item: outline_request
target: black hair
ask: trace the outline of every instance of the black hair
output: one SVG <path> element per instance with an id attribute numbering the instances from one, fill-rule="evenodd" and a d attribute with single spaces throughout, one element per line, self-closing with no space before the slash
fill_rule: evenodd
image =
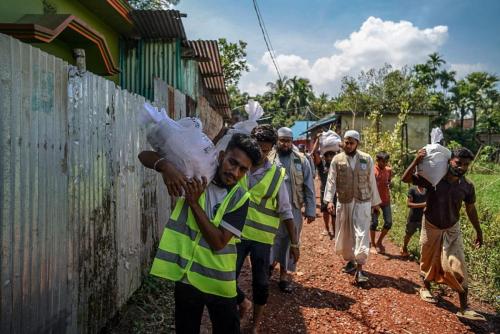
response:
<path id="1" fill-rule="evenodd" d="M 383 151 L 381 151 L 376 154 L 376 160 L 382 160 L 387 162 L 388 160 L 389 162 L 390 156 L 387 152 Z"/>
<path id="2" fill-rule="evenodd" d="M 260 148 L 256 140 L 252 138 L 248 135 L 239 133 L 235 133 L 232 137 L 227 146 L 226 151 L 233 150 L 231 149 L 237 148 L 243 151 L 250 159 L 253 165 L 258 164 L 261 158 L 261 153 Z"/>
<path id="3" fill-rule="evenodd" d="M 462 147 L 461 147 L 454 149 L 452 152 L 451 158 L 460 158 L 465 159 L 474 160 L 474 154 L 468 148 Z"/>
<path id="4" fill-rule="evenodd" d="M 251 134 L 252 138 L 258 141 L 259 142 L 266 142 L 271 143 L 274 145 L 276 144 L 278 137 L 277 132 L 273 126 L 269 124 L 262 124 L 257 126 L 252 130 Z"/>

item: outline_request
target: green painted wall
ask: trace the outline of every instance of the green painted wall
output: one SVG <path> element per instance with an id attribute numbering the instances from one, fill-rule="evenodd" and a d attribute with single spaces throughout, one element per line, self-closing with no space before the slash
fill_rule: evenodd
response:
<path id="1" fill-rule="evenodd" d="M 94 13 L 85 7 L 77 0 L 46 0 L 56 8 L 57 14 L 73 14 L 82 20 L 88 25 L 103 35 L 105 38 L 117 68 L 119 65 L 119 41 L 120 35 L 104 22 L 106 21 L 105 13 Z M 0 0 L 0 22 L 15 22 L 21 18 L 24 14 L 44 14 L 44 9 L 42 0 Z M 68 46 L 62 42 L 57 42 L 53 46 L 43 45 L 40 43 L 33 44 L 41 49 L 67 61 L 74 64 L 71 48 L 66 50 Z M 87 67 L 92 68 L 92 62 L 99 61 L 98 59 L 91 59 L 87 58 Z M 119 76 L 108 76 L 107 78 L 117 82 Z"/>
<path id="2" fill-rule="evenodd" d="M 120 75 L 120 86 L 123 88 L 152 100 L 154 99 L 154 88 L 153 81 L 155 77 L 164 81 L 169 85 L 184 92 L 183 81 L 183 69 L 181 65 L 180 48 L 180 44 L 179 40 L 170 42 L 159 40 L 138 40 L 140 41 L 127 43 L 123 42 L 121 45 L 120 70 L 123 75 Z"/>

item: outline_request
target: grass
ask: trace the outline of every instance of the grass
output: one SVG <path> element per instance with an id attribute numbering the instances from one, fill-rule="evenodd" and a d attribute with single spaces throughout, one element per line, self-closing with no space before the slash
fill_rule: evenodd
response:
<path id="1" fill-rule="evenodd" d="M 480 299 L 489 303 L 495 307 L 500 312 L 500 171 L 497 166 L 493 169 L 489 168 L 490 174 L 471 173 L 467 177 L 475 184 L 476 194 L 476 205 L 483 233 L 484 245 L 480 249 L 476 249 L 473 244 L 475 237 L 475 232 L 471 224 L 468 220 L 463 209 L 460 221 L 464 239 L 464 244 L 469 280 L 470 293 Z M 392 189 L 393 207 L 393 218 L 394 224 L 389 237 L 398 245 L 402 245 L 405 232 L 405 226 L 408 209 L 406 205 L 406 195 L 408 188 L 405 184 L 400 186 L 398 181 Z M 416 261 L 419 257 L 418 232 L 412 238 L 409 247 L 409 252 Z"/>
<path id="2" fill-rule="evenodd" d="M 146 334 L 147 333 L 169 333 L 174 332 L 173 328 L 174 318 L 174 298 L 173 294 L 174 288 L 174 283 L 170 281 L 149 275 L 145 275 L 141 287 L 135 292 L 124 307 L 120 311 L 120 313 L 109 326 L 106 332 L 113 334 L 126 333 Z"/>

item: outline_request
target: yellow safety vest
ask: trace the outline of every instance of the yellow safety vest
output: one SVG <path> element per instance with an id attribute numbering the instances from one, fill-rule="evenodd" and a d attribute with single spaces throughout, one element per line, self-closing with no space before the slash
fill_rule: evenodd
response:
<path id="1" fill-rule="evenodd" d="M 192 212 L 184 198 L 180 198 L 177 202 L 163 233 L 156 256 L 150 274 L 178 282 L 185 276 L 188 282 L 202 292 L 230 298 L 236 296 L 236 261 L 237 257 L 236 240 L 234 236 L 223 249 L 218 251 L 212 250 L 200 231 Z M 249 194 L 237 184 L 232 189 L 225 197 L 211 222 L 215 227 L 219 226 L 225 213 L 234 211 L 241 207 L 249 198 Z M 204 191 L 199 200 L 200 207 L 205 208 L 206 194 Z"/>
<path id="2" fill-rule="evenodd" d="M 278 231 L 280 220 L 277 210 L 278 204 L 276 196 L 283 181 L 287 170 L 273 165 L 266 173 L 263 178 L 248 191 L 250 194 L 250 201 L 246 221 L 242 233 L 243 238 L 267 244 L 273 244 L 275 236 Z M 246 189 L 248 189 L 248 180 L 246 176 L 240 180 L 240 184 Z"/>

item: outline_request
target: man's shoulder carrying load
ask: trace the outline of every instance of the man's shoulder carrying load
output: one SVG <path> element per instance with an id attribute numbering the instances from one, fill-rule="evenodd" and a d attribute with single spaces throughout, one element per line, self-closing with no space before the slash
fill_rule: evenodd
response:
<path id="1" fill-rule="evenodd" d="M 181 172 L 189 178 L 194 177 L 206 177 L 209 182 L 213 179 L 217 166 L 217 153 L 212 142 L 202 131 L 202 122 L 197 118 L 187 117 L 176 121 L 168 117 L 164 109 L 159 110 L 148 103 L 144 103 L 144 109 L 139 115 L 139 122 L 146 126 L 147 136 L 147 141 L 157 153 L 171 163 Z"/>

